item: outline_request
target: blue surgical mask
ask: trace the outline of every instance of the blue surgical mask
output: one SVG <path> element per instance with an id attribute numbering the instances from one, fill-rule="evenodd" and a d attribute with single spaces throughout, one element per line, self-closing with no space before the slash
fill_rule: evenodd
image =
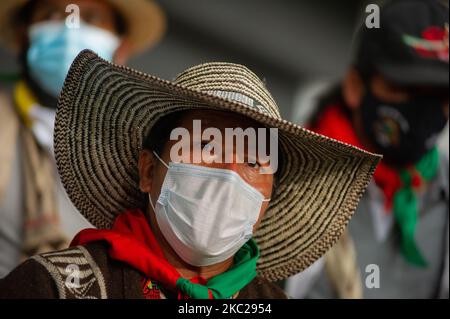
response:
<path id="1" fill-rule="evenodd" d="M 29 32 L 30 46 L 27 52 L 27 63 L 31 77 L 48 93 L 55 97 L 59 96 L 61 90 L 66 76 L 71 64 L 80 51 L 84 49 L 90 49 L 106 60 L 112 61 L 113 56 L 120 43 L 120 39 L 112 33 L 103 29 L 80 22 L 79 28 L 71 28 L 67 27 L 64 21 L 47 21 L 35 24 L 31 26 Z"/>

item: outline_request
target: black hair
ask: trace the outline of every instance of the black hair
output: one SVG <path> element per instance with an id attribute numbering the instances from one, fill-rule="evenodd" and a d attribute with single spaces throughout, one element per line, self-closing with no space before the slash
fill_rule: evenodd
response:
<path id="1" fill-rule="evenodd" d="M 150 130 L 149 134 L 145 138 L 143 142 L 143 149 L 144 149 L 156 152 L 159 155 L 161 155 L 166 145 L 169 140 L 171 131 L 176 128 L 180 126 L 181 120 L 189 110 L 183 110 L 181 111 L 173 112 L 159 119 Z M 281 170 L 283 166 L 282 157 L 278 157 L 278 168 L 274 175 L 272 191 L 272 197 L 273 197 L 278 187 L 281 175 L 282 175 L 282 170 Z"/>
<path id="2" fill-rule="evenodd" d="M 116 31 L 118 35 L 123 35 L 127 33 L 128 31 L 128 27 L 126 22 L 125 19 L 116 8 L 113 8 L 114 19 L 115 21 Z"/>
<path id="3" fill-rule="evenodd" d="M 22 26 L 26 26 L 30 24 L 32 19 L 32 14 L 35 9 L 37 2 L 37 0 L 31 0 L 27 2 L 20 8 L 10 17 L 11 21 L 11 22 L 18 23 Z"/>
<path id="4" fill-rule="evenodd" d="M 340 110 L 350 118 L 351 116 L 351 111 L 346 105 L 344 98 L 342 94 L 342 84 L 340 83 L 335 84 L 319 98 L 317 105 L 314 110 L 309 120 L 309 124 L 311 127 L 315 127 L 318 121 L 325 110 L 325 109 L 331 105 L 336 105 L 342 109 Z M 353 66 L 361 78 L 365 87 L 367 88 L 370 87 L 370 82 L 375 73 L 375 69 L 370 65 L 357 63 L 353 65 Z"/>
<path id="5" fill-rule="evenodd" d="M 342 86 L 340 83 L 334 85 L 319 98 L 317 106 L 314 109 L 313 113 L 310 118 L 309 122 L 309 126 L 314 127 L 318 124 L 317 123 L 325 110 L 331 105 L 337 105 L 342 108 L 345 113 L 350 112 L 347 107 L 344 106 L 344 99 L 342 95 Z"/>
<path id="6" fill-rule="evenodd" d="M 159 155 L 161 155 L 167 142 L 169 141 L 170 133 L 176 128 L 180 126 L 181 120 L 187 112 L 186 110 L 181 110 L 183 111 L 174 112 L 167 115 L 161 118 L 154 124 L 149 133 L 144 140 L 143 144 L 143 148 L 151 151 L 155 151 Z"/>

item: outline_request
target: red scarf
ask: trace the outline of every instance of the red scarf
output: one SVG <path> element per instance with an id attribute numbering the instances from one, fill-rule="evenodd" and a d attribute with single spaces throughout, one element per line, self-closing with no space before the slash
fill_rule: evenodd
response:
<path id="1" fill-rule="evenodd" d="M 175 268 L 166 260 L 162 251 L 144 215 L 141 211 L 136 209 L 127 211 L 117 217 L 111 230 L 95 229 L 86 229 L 79 232 L 72 241 L 71 246 L 84 245 L 88 243 L 103 240 L 107 242 L 110 246 L 108 253 L 111 258 L 117 260 L 124 262 L 143 273 L 147 277 L 160 283 L 164 286 L 177 292 L 176 283 L 181 276 Z M 189 280 L 193 283 L 198 283 L 203 284 L 207 281 L 201 277 L 196 277 Z M 179 291 L 178 294 L 178 299 L 185 299 L 188 297 Z M 210 300 L 213 298 L 211 291 L 209 291 Z"/>
<path id="2" fill-rule="evenodd" d="M 330 137 L 355 146 L 364 149 L 364 147 L 357 136 L 350 120 L 339 105 L 333 105 L 325 109 L 325 110 L 316 124 L 311 130 L 323 135 Z M 395 169 L 388 167 L 382 160 L 377 167 L 374 176 L 375 183 L 381 188 L 385 196 L 385 208 L 386 212 L 390 212 L 392 209 L 394 194 L 401 188 L 402 183 L 398 173 Z M 417 184 L 419 180 L 413 179 L 413 183 Z"/>

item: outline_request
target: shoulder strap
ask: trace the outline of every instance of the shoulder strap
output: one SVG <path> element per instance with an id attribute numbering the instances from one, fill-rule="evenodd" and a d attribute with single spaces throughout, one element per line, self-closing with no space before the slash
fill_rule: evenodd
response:
<path id="1" fill-rule="evenodd" d="M 440 278 L 437 289 L 436 288 L 434 298 L 448 299 L 449 295 L 449 226 L 449 184 L 448 157 L 441 152 L 441 164 L 439 170 L 440 178 L 442 185 L 442 198 L 446 203 L 447 206 L 445 223 L 446 221 L 446 229 L 445 233 L 443 237 L 443 249 L 442 253 L 443 259 L 441 263 L 440 270 Z"/>
<path id="2" fill-rule="evenodd" d="M 4 92 L 0 90 L 0 107 L 1 111 L 0 122 L 0 145 L 2 145 L 2 150 L 0 153 L 0 201 L 3 197 L 6 189 L 8 187 L 11 176 L 12 164 L 14 160 L 19 124 L 18 117 L 14 110 L 12 101 L 10 96 L 9 96 Z"/>
<path id="3" fill-rule="evenodd" d="M 356 257 L 356 251 L 352 237 L 347 228 L 344 232 L 338 242 L 329 250 L 325 256 L 325 268 L 331 283 L 339 298 L 344 299 L 359 299 L 363 298 L 363 289 L 361 276 Z"/>
<path id="4" fill-rule="evenodd" d="M 59 298 L 64 299 L 104 299 L 108 298 L 105 281 L 103 276 L 97 264 L 87 250 L 82 245 L 63 250 L 34 256 L 32 258 L 45 267 L 53 279 L 58 291 Z"/>
<path id="5" fill-rule="evenodd" d="M 448 199 L 447 201 L 447 206 L 446 225 L 446 229 L 444 237 L 444 250 L 442 256 L 443 256 L 443 260 L 441 264 L 440 278 L 439 287 L 435 297 L 443 299 L 449 299 L 449 227 L 450 227 L 449 223 L 448 204 Z"/>

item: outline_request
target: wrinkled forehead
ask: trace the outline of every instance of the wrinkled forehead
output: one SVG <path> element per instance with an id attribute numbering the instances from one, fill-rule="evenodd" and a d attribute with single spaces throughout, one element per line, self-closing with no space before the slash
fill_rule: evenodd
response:
<path id="1" fill-rule="evenodd" d="M 257 163 L 256 168 L 265 167 L 264 175 L 275 172 L 278 164 L 278 136 L 276 128 L 268 128 L 252 119 L 236 113 L 220 111 L 193 110 L 185 112 L 169 134 L 169 142 L 165 151 L 170 151 L 170 158 L 171 162 L 198 163 L 214 163 L 218 164 L 229 163 L 245 164 L 250 162 Z M 273 170 L 267 170 L 269 164 Z"/>
<path id="2" fill-rule="evenodd" d="M 183 127 L 189 130 L 193 129 L 195 119 L 197 124 L 201 120 L 202 129 L 209 128 L 216 128 L 220 130 L 224 130 L 226 128 L 252 128 L 256 129 L 260 128 L 264 128 L 264 126 L 256 121 L 250 118 L 240 114 L 231 112 L 224 111 L 210 110 L 191 110 L 184 113 L 180 120 L 179 125 L 181 127 Z"/>

